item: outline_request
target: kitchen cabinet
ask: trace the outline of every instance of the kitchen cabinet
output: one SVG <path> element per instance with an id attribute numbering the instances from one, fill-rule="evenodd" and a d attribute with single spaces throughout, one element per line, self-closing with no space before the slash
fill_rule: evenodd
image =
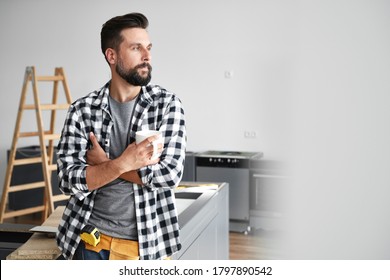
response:
<path id="1" fill-rule="evenodd" d="M 207 191 L 209 197 L 204 197 L 207 199 L 201 208 L 189 208 L 179 215 L 179 223 L 181 226 L 181 242 L 183 247 L 174 257 L 174 259 L 189 260 L 227 260 L 229 256 L 229 186 L 227 183 L 223 183 L 218 186 L 218 191 L 211 191 L 213 190 L 204 191 L 203 196 Z M 181 221 L 187 221 L 182 226 Z M 188 220 L 187 217 L 193 217 Z"/>
<path id="2" fill-rule="evenodd" d="M 288 176 L 286 176 L 286 171 L 282 162 L 270 160 L 262 159 L 252 162 L 250 174 L 250 227 L 253 229 L 276 230 L 283 228 L 283 222 L 285 215 L 284 207 L 288 184 Z"/>
<path id="3" fill-rule="evenodd" d="M 38 188 L 16 192 L 10 192 L 8 195 L 8 206 L 10 210 L 19 210 L 31 207 L 39 206 L 43 204 L 44 194 L 44 188 Z M 14 166 L 10 185 L 13 186 L 43 181 L 42 163 L 32 163 L 28 164 L 18 165 Z M 41 151 L 40 146 L 33 146 L 21 147 L 17 149 L 15 159 L 27 159 L 41 157 Z M 58 186 L 58 178 L 55 171 L 51 174 L 52 195 L 58 195 L 62 194 Z M 55 207 L 66 204 L 66 201 L 58 201 L 54 203 Z M 56 152 L 54 152 L 52 162 L 56 163 Z M 9 158 L 10 150 L 7 150 L 7 159 Z"/>

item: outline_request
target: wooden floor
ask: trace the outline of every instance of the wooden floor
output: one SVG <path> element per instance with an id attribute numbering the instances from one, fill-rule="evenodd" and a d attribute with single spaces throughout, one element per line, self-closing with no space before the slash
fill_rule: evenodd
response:
<path id="1" fill-rule="evenodd" d="M 251 232 L 247 234 L 234 232 L 230 232 L 229 236 L 230 240 L 230 249 L 229 258 L 232 260 L 270 260 L 283 259 L 283 255 L 281 252 L 280 245 L 279 241 L 280 233 L 274 232 L 269 232 L 258 230 L 257 231 Z"/>

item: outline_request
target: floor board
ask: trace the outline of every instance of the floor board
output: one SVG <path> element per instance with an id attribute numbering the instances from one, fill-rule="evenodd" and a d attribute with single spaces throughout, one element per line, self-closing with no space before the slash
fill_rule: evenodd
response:
<path id="1" fill-rule="evenodd" d="M 258 230 L 247 234 L 235 232 L 230 232 L 229 235 L 230 242 L 229 257 L 232 260 L 268 260 L 283 259 L 283 255 L 281 251 L 280 244 L 280 232 L 270 232 Z"/>

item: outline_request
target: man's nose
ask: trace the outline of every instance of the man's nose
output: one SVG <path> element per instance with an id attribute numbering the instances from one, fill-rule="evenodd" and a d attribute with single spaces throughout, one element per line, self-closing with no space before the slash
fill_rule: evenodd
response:
<path id="1" fill-rule="evenodd" d="M 143 52 L 143 56 L 142 60 L 145 61 L 150 62 L 151 60 L 151 54 L 150 50 L 146 49 L 145 48 Z"/>

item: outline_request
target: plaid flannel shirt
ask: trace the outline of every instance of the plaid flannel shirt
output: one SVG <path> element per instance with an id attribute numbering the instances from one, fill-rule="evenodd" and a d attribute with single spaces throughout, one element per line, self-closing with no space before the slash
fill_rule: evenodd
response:
<path id="1" fill-rule="evenodd" d="M 138 172 L 144 186 L 134 184 L 135 207 L 137 224 L 140 260 L 162 259 L 180 250 L 179 229 L 175 200 L 173 189 L 179 184 L 182 174 L 184 164 L 186 144 L 186 134 L 184 114 L 181 101 L 173 94 L 156 85 L 143 86 L 134 111 L 131 126 L 130 136 L 131 142 L 135 141 L 135 131 L 149 129 L 162 131 L 164 140 L 164 149 L 158 164 L 141 168 Z M 100 144 L 109 156 L 110 134 L 113 124 L 109 110 L 108 99 L 110 81 L 104 87 L 74 102 L 68 111 L 58 148 L 57 172 L 59 177 L 59 187 L 64 194 L 70 195 L 69 201 L 66 206 L 56 236 L 57 243 L 65 259 L 72 259 L 80 240 L 80 231 L 87 223 L 93 209 L 96 191 L 89 191 L 86 182 L 86 153 L 90 146 L 89 135 L 90 130 L 95 134 Z"/>

